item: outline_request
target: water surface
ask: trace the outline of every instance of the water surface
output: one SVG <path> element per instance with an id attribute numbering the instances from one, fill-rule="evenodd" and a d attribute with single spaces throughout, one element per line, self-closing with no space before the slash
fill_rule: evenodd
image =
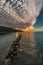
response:
<path id="1" fill-rule="evenodd" d="M 21 32 L 19 33 L 15 33 L 3 35 L 0 35 L 0 65 L 2 65 L 4 58 L 8 51 L 10 47 L 13 42 L 18 36 L 20 34 L 22 34 L 22 39 L 21 37 L 20 45 L 21 47 L 19 48 L 22 48 L 22 52 L 19 52 L 17 57 L 15 58 L 14 59 L 14 63 L 11 65 L 15 65 L 13 64 L 18 65 L 43 65 L 43 32 L 32 33 L 26 32 Z"/>

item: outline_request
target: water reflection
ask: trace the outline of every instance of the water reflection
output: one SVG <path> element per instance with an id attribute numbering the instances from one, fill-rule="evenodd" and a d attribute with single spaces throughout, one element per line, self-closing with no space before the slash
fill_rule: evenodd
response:
<path id="1" fill-rule="evenodd" d="M 28 64 L 35 65 L 39 65 L 37 64 L 42 65 L 42 61 L 43 63 L 42 59 L 42 55 L 40 53 L 38 48 L 37 47 L 35 40 L 35 36 L 33 35 L 36 35 L 32 32 L 28 33 L 30 32 L 22 32 L 17 35 L 22 34 L 21 47 L 23 50 L 21 54 L 20 53 L 19 58 L 22 62 L 22 65 L 24 64 L 25 65 L 30 65 Z"/>
<path id="2" fill-rule="evenodd" d="M 7 50 L 12 44 L 15 39 L 17 39 L 17 38 L 21 33 L 22 35 L 22 37 L 20 43 L 20 47 L 22 50 L 22 51 L 18 53 L 18 55 L 16 59 L 14 59 L 14 63 L 11 65 L 43 65 L 43 47 L 42 49 L 43 45 L 43 33 L 36 33 L 30 32 L 32 33 L 26 32 L 18 32 L 14 33 L 5 35 L 0 35 L 0 65 L 3 65 L 3 63 L 2 63 L 4 59 L 5 55 L 6 55 L 8 50 Z M 41 44 L 41 42 L 42 42 L 42 43 Z M 40 52 L 40 50 L 41 50 L 41 51 Z"/>
<path id="3" fill-rule="evenodd" d="M 23 33 L 21 33 L 22 34 L 22 40 L 21 41 L 22 42 L 22 46 L 24 46 L 25 50 L 24 50 L 26 52 L 29 53 L 29 49 L 32 54 L 32 51 L 34 51 L 35 50 L 36 44 L 35 44 L 35 40 L 34 39 L 36 39 L 34 38 L 34 33 L 31 33 L 32 32 L 28 33 L 28 32 L 23 32 Z M 34 49 L 33 48 L 34 48 Z M 32 49 L 33 49 L 33 50 Z"/>
<path id="4" fill-rule="evenodd" d="M 18 34 L 20 33 L 16 32 L 16 38 L 20 35 Z"/>

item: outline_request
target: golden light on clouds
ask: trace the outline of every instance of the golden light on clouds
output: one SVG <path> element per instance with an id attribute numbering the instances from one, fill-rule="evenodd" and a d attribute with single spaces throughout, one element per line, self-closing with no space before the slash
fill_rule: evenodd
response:
<path id="1" fill-rule="evenodd" d="M 18 30 L 25 32 L 34 32 L 34 28 L 31 26 L 24 28 L 15 28 Z"/>

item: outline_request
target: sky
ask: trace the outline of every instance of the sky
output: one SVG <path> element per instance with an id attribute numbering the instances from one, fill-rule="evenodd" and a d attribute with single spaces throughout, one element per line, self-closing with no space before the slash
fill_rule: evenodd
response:
<path id="1" fill-rule="evenodd" d="M 43 8 L 40 12 L 39 16 L 37 18 L 36 22 L 34 26 L 36 28 L 43 28 Z"/>
<path id="2" fill-rule="evenodd" d="M 0 25 L 2 26 L 6 26 L 14 28 L 17 27 L 25 27 L 34 26 L 36 28 L 40 28 L 38 27 L 43 28 L 43 0 L 18 0 L 20 1 L 16 0 L 1 0 L 0 5 Z M 1 10 L 3 7 L 4 11 L 4 12 Z"/>

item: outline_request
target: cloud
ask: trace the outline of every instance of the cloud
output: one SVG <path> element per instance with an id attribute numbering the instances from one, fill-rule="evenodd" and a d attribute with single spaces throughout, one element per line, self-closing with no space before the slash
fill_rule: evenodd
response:
<path id="1" fill-rule="evenodd" d="M 43 7 L 43 0 L 20 0 L 18 1 L 18 0 L 14 0 L 12 1 L 12 0 L 9 0 L 10 1 L 6 0 L 7 4 L 5 4 L 4 9 L 7 13 L 9 13 L 13 18 L 15 18 L 16 21 L 16 23 L 20 23 L 18 24 L 19 27 L 19 24 L 21 24 L 21 25 L 23 24 L 24 25 L 25 24 L 25 26 L 30 26 L 30 25 L 34 25 L 36 21 L 36 19 L 39 16 L 40 12 Z M 2 2 L 3 5 L 5 3 L 5 0 L 3 0 L 4 2 Z M 15 25 L 15 23 L 14 24 Z M 8 2 L 7 1 L 8 1 Z M 15 21 L 14 21 L 15 22 Z M 18 22 L 17 22 L 18 21 Z M 28 24 L 27 23 L 28 23 Z M 27 25 L 26 25 L 27 24 Z"/>

